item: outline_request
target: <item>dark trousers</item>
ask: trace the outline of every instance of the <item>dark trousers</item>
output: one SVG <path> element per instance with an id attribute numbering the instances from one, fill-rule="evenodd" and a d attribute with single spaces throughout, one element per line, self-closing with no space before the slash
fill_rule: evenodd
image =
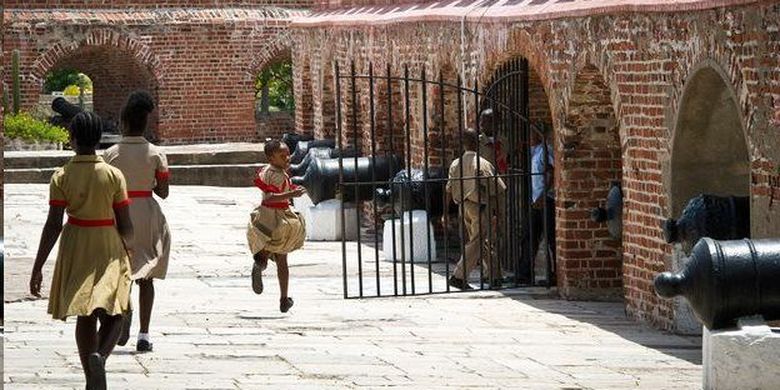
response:
<path id="1" fill-rule="evenodd" d="M 540 244 L 543 232 L 547 240 L 547 243 L 551 258 L 551 262 L 550 266 L 554 267 L 555 261 L 555 204 L 554 199 L 550 197 L 546 197 L 546 207 L 542 209 L 531 208 L 530 225 L 531 229 L 525 229 L 522 241 L 523 245 L 531 248 L 530 258 L 527 257 L 527 251 L 522 254 L 521 268 L 519 274 L 520 279 L 525 279 L 530 283 L 531 271 L 534 266 L 534 260 Z M 546 230 L 545 232 L 544 219 L 546 219 Z"/>

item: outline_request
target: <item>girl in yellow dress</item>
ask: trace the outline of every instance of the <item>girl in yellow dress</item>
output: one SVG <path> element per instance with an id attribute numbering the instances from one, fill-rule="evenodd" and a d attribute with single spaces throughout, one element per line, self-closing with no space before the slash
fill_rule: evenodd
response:
<path id="1" fill-rule="evenodd" d="M 101 157 L 95 155 L 95 149 L 101 137 L 103 124 L 99 117 L 92 112 L 82 112 L 73 118 L 70 125 L 70 142 L 77 155 L 52 175 L 50 186 L 50 205 L 47 222 L 44 226 L 30 282 L 30 293 L 40 298 L 43 266 L 57 239 L 62 234 L 50 291 L 48 311 L 55 319 L 65 320 L 69 316 L 77 316 L 76 341 L 82 366 L 87 380 L 87 389 L 106 389 L 105 361 L 112 351 L 120 334 L 123 315 L 129 310 L 130 266 L 126 243 L 132 239 L 133 229 L 129 214 L 125 180 L 121 172 L 103 161 Z M 67 225 L 63 226 L 62 222 L 65 211 L 68 215 Z M 100 326 L 99 332 L 96 325 L 99 320 Z"/>
<path id="2" fill-rule="evenodd" d="M 277 140 L 272 140 L 265 144 L 265 151 L 269 164 L 258 171 L 254 181 L 256 186 L 263 192 L 263 201 L 251 214 L 247 232 L 248 243 L 254 259 L 252 274 L 252 288 L 258 294 L 263 292 L 262 272 L 267 266 L 267 259 L 272 258 L 276 264 L 281 295 L 280 300 L 280 312 L 287 312 L 293 305 L 293 299 L 288 296 L 289 273 L 287 259 L 289 253 L 302 247 L 305 239 L 305 224 L 303 218 L 290 207 L 290 199 L 302 196 L 307 191 L 302 187 L 294 186 L 286 172 L 290 164 L 290 153 L 286 144 Z"/>
<path id="3" fill-rule="evenodd" d="M 169 191 L 169 171 L 166 157 L 161 150 L 147 141 L 143 135 L 147 128 L 147 118 L 154 108 L 153 98 L 146 92 L 138 90 L 130 95 L 121 113 L 123 137 L 119 143 L 106 150 L 104 154 L 105 161 L 121 170 L 127 182 L 129 196 L 133 201 L 129 208 L 134 227 L 134 240 L 131 244 L 133 251 L 131 258 L 132 278 L 139 286 L 140 329 L 135 349 L 140 352 L 151 352 L 153 348 L 149 335 L 149 327 L 155 295 L 153 280 L 166 278 L 171 241 L 169 228 L 165 217 L 158 203 L 153 197 L 153 193 L 163 199 L 167 198 Z M 123 332 L 117 344 L 125 345 L 129 338 L 131 315 L 125 317 Z"/>

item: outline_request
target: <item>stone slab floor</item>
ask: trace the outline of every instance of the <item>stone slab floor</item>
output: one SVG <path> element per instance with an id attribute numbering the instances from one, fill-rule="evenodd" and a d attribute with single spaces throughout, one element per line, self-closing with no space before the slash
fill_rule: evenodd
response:
<path id="1" fill-rule="evenodd" d="M 173 187 L 170 198 L 162 203 L 172 229 L 174 244 L 168 279 L 156 283 L 157 299 L 152 327 L 154 353 L 136 354 L 134 336 L 127 347 L 119 347 L 107 363 L 110 389 L 272 389 L 415 388 L 620 389 L 689 389 L 701 387 L 700 338 L 682 337 L 656 331 L 627 319 L 620 303 L 570 302 L 555 299 L 551 292 L 541 288 L 399 298 L 343 299 L 341 243 L 307 243 L 304 249 L 291 256 L 291 294 L 297 301 L 288 314 L 278 312 L 278 292 L 273 265 L 269 266 L 264 295 L 253 295 L 249 283 L 250 259 L 245 246 L 244 225 L 258 193 L 249 188 Z M 47 185 L 9 185 L 5 187 L 6 289 L 5 293 L 5 389 L 84 389 L 73 336 L 75 319 L 62 323 L 46 316 L 46 300 L 29 300 L 26 295 L 27 281 L 46 213 Z M 365 247 L 365 269 L 374 270 L 373 249 Z M 45 271 L 46 292 L 54 261 L 53 254 Z M 380 273 L 385 278 L 391 268 L 382 261 Z M 434 282 L 443 284 L 444 276 L 434 275 Z M 424 267 L 417 267 L 417 274 L 426 275 Z M 358 253 L 355 244 L 350 244 L 350 253 Z"/>

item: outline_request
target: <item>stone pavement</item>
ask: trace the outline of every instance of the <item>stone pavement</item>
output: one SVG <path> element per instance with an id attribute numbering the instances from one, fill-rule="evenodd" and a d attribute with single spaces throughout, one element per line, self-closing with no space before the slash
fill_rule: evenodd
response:
<path id="1" fill-rule="evenodd" d="M 258 192 L 249 188 L 173 187 L 170 198 L 162 203 L 172 229 L 174 245 L 168 279 L 156 282 L 157 300 L 151 331 L 156 352 L 141 355 L 134 352 L 134 338 L 126 348 L 119 347 L 107 363 L 110 389 L 140 389 L 377 388 L 388 387 L 428 389 L 449 388 L 586 389 L 692 389 L 701 387 L 700 339 L 671 335 L 650 329 L 625 318 L 621 303 L 571 302 L 554 299 L 546 289 L 526 289 L 406 298 L 342 299 L 341 243 L 307 243 L 304 250 L 291 255 L 291 294 L 297 301 L 288 314 L 278 312 L 278 292 L 273 265 L 269 266 L 265 294 L 254 295 L 249 286 L 250 259 L 245 246 L 244 224 Z M 74 318 L 62 323 L 46 316 L 47 300 L 24 300 L 30 269 L 46 213 L 46 185 L 9 185 L 5 186 L 6 292 L 5 389 L 84 389 L 74 339 Z M 50 279 L 53 254 L 43 276 Z"/>

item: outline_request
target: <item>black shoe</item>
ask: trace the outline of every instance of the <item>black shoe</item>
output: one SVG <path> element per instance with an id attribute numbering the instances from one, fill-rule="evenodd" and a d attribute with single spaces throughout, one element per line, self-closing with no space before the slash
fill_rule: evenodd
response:
<path id="1" fill-rule="evenodd" d="M 257 294 L 261 294 L 263 291 L 262 271 L 263 271 L 262 267 L 259 263 L 255 262 L 253 264 L 251 281 L 252 279 L 252 287 L 253 291 Z"/>
<path id="2" fill-rule="evenodd" d="M 105 367 L 105 358 L 96 352 L 90 355 L 88 361 L 90 372 L 87 387 L 91 390 L 107 390 Z"/>
<path id="3" fill-rule="evenodd" d="M 139 340 L 137 341 L 136 350 L 139 352 L 149 352 L 153 351 L 153 344 L 146 340 Z"/>
<path id="4" fill-rule="evenodd" d="M 288 297 L 285 299 L 280 301 L 280 310 L 282 313 L 286 313 L 292 307 L 294 303 L 292 298 Z"/>
<path id="5" fill-rule="evenodd" d="M 465 281 L 452 276 L 448 281 L 449 286 L 460 289 L 461 290 L 473 290 L 473 288 Z"/>
<path id="6" fill-rule="evenodd" d="M 122 331 L 118 340 L 117 341 L 117 345 L 121 346 L 125 346 L 129 340 L 130 334 L 130 329 L 132 321 L 132 309 L 124 315 L 122 322 Z"/>

